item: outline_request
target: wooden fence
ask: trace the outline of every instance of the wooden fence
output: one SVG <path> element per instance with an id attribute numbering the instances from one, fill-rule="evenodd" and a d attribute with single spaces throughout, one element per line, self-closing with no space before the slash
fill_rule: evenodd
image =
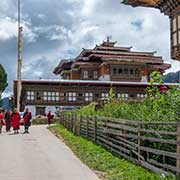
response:
<path id="1" fill-rule="evenodd" d="M 180 123 L 172 122 L 151 122 L 131 121 L 112 118 L 96 117 L 87 116 L 83 116 L 75 114 L 61 114 L 60 119 L 60 123 L 75 134 L 89 139 L 102 146 L 106 148 L 110 151 L 119 155 L 124 158 L 136 163 L 142 166 L 155 172 L 162 173 L 166 175 L 170 172 L 176 174 L 178 177 L 180 174 Z"/>

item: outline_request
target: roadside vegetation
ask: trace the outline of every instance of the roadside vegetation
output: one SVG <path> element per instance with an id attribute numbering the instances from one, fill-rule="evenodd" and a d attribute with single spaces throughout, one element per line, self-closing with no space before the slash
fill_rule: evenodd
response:
<path id="1" fill-rule="evenodd" d="M 126 101 L 118 100 L 113 97 L 115 97 L 113 93 L 113 88 L 110 89 L 108 103 L 97 108 L 97 103 L 94 102 L 87 106 L 81 109 L 77 112 L 78 114 L 89 115 L 94 115 L 98 116 L 111 117 L 123 119 L 143 121 L 176 121 L 180 120 L 180 87 L 171 87 L 165 92 L 161 92 L 159 87 L 158 86 L 154 86 L 154 82 L 161 86 L 163 84 L 162 77 L 158 72 L 153 72 L 151 75 L 150 87 L 148 87 L 146 91 L 148 95 L 148 97 L 141 102 L 130 101 Z"/>
<path id="2" fill-rule="evenodd" d="M 87 115 L 94 116 L 99 116 L 123 119 L 137 121 L 180 121 L 180 86 L 175 87 L 171 87 L 167 90 L 164 86 L 165 91 L 159 88 L 163 86 L 163 82 L 161 74 L 157 72 L 152 72 L 151 77 L 150 86 L 146 90 L 147 98 L 141 101 L 125 101 L 119 100 L 115 98 L 115 94 L 112 87 L 110 88 L 108 100 L 107 98 L 105 103 L 102 101 L 98 102 L 94 102 L 84 107 L 77 111 L 73 112 L 83 116 Z M 163 175 L 159 175 L 149 171 L 139 166 L 129 162 L 118 156 L 114 155 L 110 152 L 98 145 L 81 137 L 77 137 L 60 125 L 49 128 L 54 133 L 59 137 L 62 137 L 65 142 L 74 152 L 80 159 L 92 169 L 102 176 L 102 179 L 113 180 L 158 180 L 162 179 L 169 180 L 174 180 L 178 178 L 174 177 L 166 177 Z M 159 143 L 152 143 L 151 147 L 156 149 L 163 150 L 164 146 Z M 174 131 L 173 127 L 162 127 L 158 130 L 168 130 L 165 128 L 170 128 Z M 170 151 L 170 146 L 165 147 Z M 154 158 L 160 158 L 158 156 Z M 171 151 L 174 152 L 174 149 Z"/>
<path id="3" fill-rule="evenodd" d="M 48 121 L 46 116 L 42 116 L 41 115 L 34 117 L 32 120 L 32 124 L 35 125 L 41 125 L 48 124 Z M 54 117 L 52 121 L 52 123 L 56 124 L 57 123 L 59 122 L 59 117 Z"/>
<path id="4" fill-rule="evenodd" d="M 0 90 L 3 92 L 8 85 L 7 80 L 7 74 L 3 66 L 0 64 Z"/>
<path id="5" fill-rule="evenodd" d="M 134 164 L 127 161 L 122 158 L 117 157 L 100 146 L 97 145 L 92 142 L 85 139 L 81 137 L 73 135 L 74 134 L 70 132 L 60 125 L 56 125 L 49 128 L 55 135 L 63 140 L 73 151 L 82 161 L 84 163 L 97 173 L 102 180 L 156 180 L 177 180 L 177 178 L 173 177 L 166 177 L 163 175 L 159 175 L 149 171 L 139 166 Z"/>

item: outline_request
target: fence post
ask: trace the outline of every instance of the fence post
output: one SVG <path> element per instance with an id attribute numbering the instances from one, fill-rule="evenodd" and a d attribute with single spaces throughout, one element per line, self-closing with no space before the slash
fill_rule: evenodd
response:
<path id="1" fill-rule="evenodd" d="M 64 113 L 63 115 L 63 124 L 65 128 L 66 126 L 66 117 Z"/>
<path id="2" fill-rule="evenodd" d="M 74 114 L 74 119 L 73 123 L 74 121 L 73 126 L 73 132 L 76 136 L 77 133 L 77 129 L 76 131 L 77 127 L 76 129 L 77 123 L 77 114 Z"/>
<path id="3" fill-rule="evenodd" d="M 82 115 L 80 115 L 79 124 L 79 132 L 78 132 L 80 137 L 81 133 L 81 131 L 82 127 L 81 129 L 82 123 L 82 117 L 83 119 Z"/>
<path id="4" fill-rule="evenodd" d="M 62 115 L 63 119 L 63 124 L 65 128 L 65 114 Z"/>
<path id="5" fill-rule="evenodd" d="M 86 136 L 88 139 L 88 135 L 89 123 L 89 116 L 86 116 Z"/>
<path id="6" fill-rule="evenodd" d="M 70 127 L 69 128 L 72 133 L 72 131 L 73 119 L 73 114 L 70 114 L 70 122 L 69 120 L 70 125 L 69 123 Z"/>
<path id="7" fill-rule="evenodd" d="M 63 116 L 64 115 L 60 114 L 60 124 L 63 125 Z"/>
<path id="8" fill-rule="evenodd" d="M 76 134 L 76 130 L 75 132 L 76 126 L 76 114 L 74 114 L 73 117 L 73 133 Z"/>
<path id="9" fill-rule="evenodd" d="M 73 132 L 74 122 L 74 114 L 72 112 L 71 117 L 71 122 L 70 120 L 71 124 L 71 129 L 70 127 L 71 132 Z"/>
<path id="10" fill-rule="evenodd" d="M 103 121 L 105 121 L 105 136 L 107 140 L 108 132 L 107 134 L 108 128 L 107 123 L 108 125 L 108 119 L 107 118 Z"/>
<path id="11" fill-rule="evenodd" d="M 67 128 L 69 131 L 69 126 L 70 114 L 68 114 L 67 117 Z"/>
<path id="12" fill-rule="evenodd" d="M 68 125 L 69 115 L 68 113 L 66 116 L 66 127 L 68 130 Z"/>
<path id="13" fill-rule="evenodd" d="M 98 117 L 94 116 L 94 140 L 96 143 L 97 135 L 97 118 Z"/>
<path id="14" fill-rule="evenodd" d="M 66 129 L 66 116 L 68 115 L 64 114 L 64 126 Z"/>
<path id="15" fill-rule="evenodd" d="M 177 154 L 179 158 L 180 155 L 180 122 L 177 122 L 177 130 L 176 128 L 177 136 Z M 180 174 L 180 160 L 178 157 L 176 160 L 176 167 L 179 171 L 178 173 L 177 171 L 177 176 L 179 176 Z"/>
<path id="16" fill-rule="evenodd" d="M 140 163 L 140 156 L 141 152 L 140 148 L 141 144 L 141 131 L 140 130 L 141 126 L 139 122 L 138 125 L 138 160 Z"/>

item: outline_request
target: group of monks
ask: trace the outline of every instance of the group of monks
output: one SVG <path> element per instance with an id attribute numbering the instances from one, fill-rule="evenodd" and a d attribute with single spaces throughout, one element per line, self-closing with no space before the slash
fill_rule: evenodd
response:
<path id="1" fill-rule="evenodd" d="M 6 127 L 6 132 L 10 132 L 11 128 L 12 127 L 14 131 L 14 134 L 19 134 L 20 126 L 21 116 L 19 112 L 18 112 L 16 108 L 15 107 L 12 113 L 10 111 L 6 110 L 4 114 L 2 109 L 0 109 L 0 133 L 2 133 L 2 128 L 4 124 Z M 29 108 L 27 108 L 24 113 L 23 116 L 24 130 L 25 128 L 24 134 L 27 133 L 29 133 L 29 131 L 28 131 L 31 124 L 31 121 L 32 117 L 31 112 L 27 109 Z"/>

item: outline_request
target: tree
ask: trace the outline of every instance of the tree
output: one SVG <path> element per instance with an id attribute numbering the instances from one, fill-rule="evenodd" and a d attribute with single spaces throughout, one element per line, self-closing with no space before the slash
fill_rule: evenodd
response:
<path id="1" fill-rule="evenodd" d="M 7 74 L 3 66 L 0 64 L 0 91 L 3 92 L 8 85 L 7 80 Z"/>

